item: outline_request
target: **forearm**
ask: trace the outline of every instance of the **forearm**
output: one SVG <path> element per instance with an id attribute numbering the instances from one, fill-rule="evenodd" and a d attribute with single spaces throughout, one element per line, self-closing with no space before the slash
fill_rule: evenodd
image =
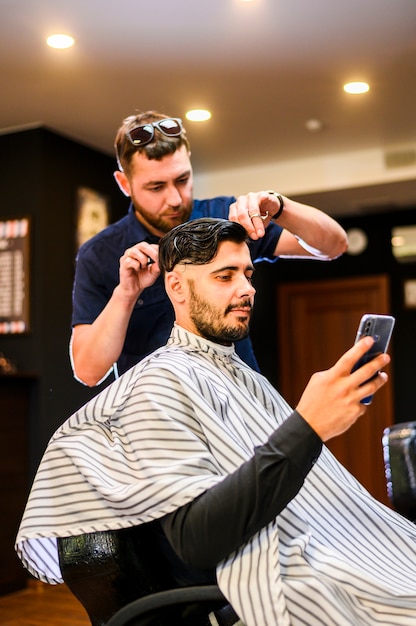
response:
<path id="1" fill-rule="evenodd" d="M 94 386 L 104 377 L 113 364 L 119 357 L 123 347 L 130 318 L 136 300 L 127 300 L 120 296 L 118 286 L 106 306 L 92 324 L 81 324 L 74 327 L 71 342 L 71 360 L 75 377 L 88 386 Z"/>
<path id="2" fill-rule="evenodd" d="M 266 444 L 257 448 L 252 458 L 218 484 L 193 501 L 161 520 L 162 526 L 174 550 L 186 564 L 202 569 L 208 569 L 214 567 L 224 558 L 277 516 L 298 492 L 321 450 L 322 443 L 319 438 L 298 413 L 294 412 L 273 434 Z"/>
<path id="3" fill-rule="evenodd" d="M 284 208 L 277 222 L 284 229 L 307 244 L 307 246 L 319 251 L 321 257 L 325 257 L 332 260 L 345 252 L 348 245 L 347 236 L 343 228 L 335 220 L 325 213 L 315 208 L 284 197 Z M 279 256 L 293 256 L 295 251 L 292 247 L 289 239 L 284 237 L 283 232 L 276 249 Z M 304 249 L 300 243 L 300 253 L 304 255 Z M 313 255 L 313 252 L 309 251 Z"/>

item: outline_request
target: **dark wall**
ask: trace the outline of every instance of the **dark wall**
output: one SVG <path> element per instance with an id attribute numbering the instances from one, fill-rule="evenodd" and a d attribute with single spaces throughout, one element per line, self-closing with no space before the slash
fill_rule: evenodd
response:
<path id="1" fill-rule="evenodd" d="M 365 216 L 344 218 L 338 220 L 346 230 L 353 228 L 360 228 L 366 232 L 368 239 L 367 249 L 360 255 L 354 256 L 347 254 L 332 262 L 280 260 L 273 264 L 263 263 L 257 266 L 255 277 L 255 285 L 257 289 L 255 313 L 252 328 L 252 337 L 257 357 L 261 368 L 265 375 L 278 387 L 279 381 L 279 373 L 276 355 L 278 350 L 277 330 L 278 324 L 277 299 L 276 292 L 278 284 L 287 282 L 324 280 L 368 275 L 385 274 L 390 278 L 390 312 L 397 318 L 392 345 L 392 363 L 389 367 L 392 374 L 391 380 L 394 385 L 395 421 L 400 422 L 416 419 L 415 393 L 416 387 L 416 365 L 413 358 L 416 353 L 416 309 L 406 309 L 404 305 L 403 292 L 403 283 L 406 278 L 416 278 L 416 263 L 400 263 L 394 258 L 391 248 L 391 231 L 394 226 L 416 224 L 416 207 L 399 211 L 394 209 Z"/>
<path id="2" fill-rule="evenodd" d="M 127 210 L 128 202 L 120 192 L 113 178 L 114 159 L 43 128 L 39 128 L 0 136 L 0 152 L 2 156 L 0 175 L 0 220 L 30 217 L 32 222 L 30 279 L 31 295 L 31 331 L 26 335 L 0 336 L 0 350 L 17 364 L 19 371 L 34 373 L 36 381 L 33 408 L 30 421 L 31 471 L 35 468 L 50 436 L 65 419 L 95 393 L 74 380 L 68 358 L 68 345 L 71 329 L 71 297 L 76 249 L 75 232 L 77 201 L 77 190 L 81 185 L 108 196 L 112 222 L 120 218 Z"/>

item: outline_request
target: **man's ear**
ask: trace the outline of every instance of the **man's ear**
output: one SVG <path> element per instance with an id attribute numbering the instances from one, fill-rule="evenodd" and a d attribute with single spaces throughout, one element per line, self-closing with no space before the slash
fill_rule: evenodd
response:
<path id="1" fill-rule="evenodd" d="M 122 172 L 118 170 L 117 169 L 114 173 L 114 177 L 119 187 L 123 194 L 130 198 L 131 194 L 130 184 L 124 172 Z"/>
<path id="2" fill-rule="evenodd" d="M 183 303 L 185 299 L 185 291 L 184 284 L 185 280 L 183 273 L 174 270 L 165 274 L 165 288 L 168 295 L 173 304 L 178 303 L 176 304 Z"/>

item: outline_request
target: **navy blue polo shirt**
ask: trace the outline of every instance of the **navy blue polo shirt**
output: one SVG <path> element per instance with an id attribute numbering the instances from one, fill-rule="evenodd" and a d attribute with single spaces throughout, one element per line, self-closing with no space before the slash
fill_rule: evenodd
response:
<path id="1" fill-rule="evenodd" d="M 154 237 L 136 218 L 131 205 L 128 214 L 117 222 L 109 226 L 81 246 L 77 256 L 73 293 L 73 303 L 72 326 L 80 324 L 91 324 L 105 307 L 119 281 L 119 261 L 125 250 L 143 240 L 153 243 L 158 243 L 158 238 Z M 118 374 L 122 373 L 131 367 L 148 354 L 166 343 L 174 321 L 174 310 L 165 291 L 162 278 L 158 277 L 154 284 L 143 291 L 137 301 L 130 319 L 122 352 L 117 363 Z M 190 220 L 206 217 L 228 218 L 230 204 L 235 201 L 234 197 L 221 196 L 211 199 L 194 201 Z M 261 240 L 251 242 L 250 247 L 253 260 L 262 258 L 271 259 L 282 229 L 272 222 Z M 247 338 L 236 343 L 236 350 L 240 357 L 252 367 L 259 370 L 253 351 L 251 341 Z"/>

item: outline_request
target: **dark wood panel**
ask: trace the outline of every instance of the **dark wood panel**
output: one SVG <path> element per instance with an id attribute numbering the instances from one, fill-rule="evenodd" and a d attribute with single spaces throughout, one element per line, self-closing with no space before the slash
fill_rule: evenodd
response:
<path id="1" fill-rule="evenodd" d="M 34 381 L 31 377 L 17 376 L 0 376 L 0 413 L 3 443 L 0 458 L 0 513 L 1 517 L 0 534 L 0 594 L 5 594 L 26 587 L 28 573 L 23 567 L 14 550 L 14 542 L 26 501 L 28 489 L 28 439 L 30 404 L 32 386 Z"/>
<path id="2" fill-rule="evenodd" d="M 278 293 L 279 319 L 278 323 L 279 331 L 280 381 L 279 387 L 283 395 L 295 407 L 313 372 L 329 369 L 353 343 L 361 315 L 365 313 L 389 313 L 388 281 L 385 276 L 370 277 L 288 284 L 280 286 Z M 328 442 L 328 446 L 335 455 L 347 468 L 377 499 L 388 504 L 384 473 L 381 440 L 383 429 L 393 423 L 392 381 L 379 391 L 364 417 L 358 420 L 348 432 Z M 387 370 L 391 375 L 391 367 Z"/>

